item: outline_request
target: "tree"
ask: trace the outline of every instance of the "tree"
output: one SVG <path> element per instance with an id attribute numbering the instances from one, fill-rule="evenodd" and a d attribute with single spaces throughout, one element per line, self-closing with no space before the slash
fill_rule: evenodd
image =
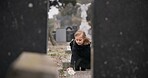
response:
<path id="1" fill-rule="evenodd" d="M 52 31 L 54 30 L 54 19 L 48 19 L 48 29 L 49 27 L 48 32 L 49 40 L 54 47 L 56 44 L 56 42 L 52 35 Z"/>

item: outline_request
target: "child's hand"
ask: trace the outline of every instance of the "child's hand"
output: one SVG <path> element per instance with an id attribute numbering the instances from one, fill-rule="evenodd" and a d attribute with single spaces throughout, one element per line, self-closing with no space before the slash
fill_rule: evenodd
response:
<path id="1" fill-rule="evenodd" d="M 71 67 L 67 68 L 67 71 L 69 75 L 74 75 L 76 72 L 72 69 L 74 68 Z"/>

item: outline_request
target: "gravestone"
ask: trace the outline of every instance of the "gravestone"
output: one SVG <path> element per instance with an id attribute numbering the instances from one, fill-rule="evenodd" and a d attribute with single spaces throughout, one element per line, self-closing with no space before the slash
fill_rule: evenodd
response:
<path id="1" fill-rule="evenodd" d="M 94 67 L 93 74 L 94 72 L 93 78 L 148 78 L 148 46 L 148 21 L 147 23 L 148 17 L 148 1 L 146 0 L 95 0 L 94 3 L 94 24 L 93 28 L 94 58 Z"/>
<path id="2" fill-rule="evenodd" d="M 72 26 L 74 32 L 76 32 L 77 31 L 79 27 L 77 26 Z"/>
<path id="3" fill-rule="evenodd" d="M 74 40 L 74 31 L 66 31 L 66 42 L 70 42 L 73 38 Z"/>
<path id="4" fill-rule="evenodd" d="M 92 4 L 90 3 L 85 4 L 77 3 L 78 6 L 80 6 L 81 12 L 81 18 L 84 20 L 86 20 L 88 7 Z"/>
<path id="5" fill-rule="evenodd" d="M 60 28 L 56 30 L 56 41 L 59 42 L 66 42 L 66 29 L 62 29 Z"/>
<path id="6" fill-rule="evenodd" d="M 56 67 L 56 63 L 53 58 L 52 58 L 45 54 L 38 53 L 26 52 L 22 52 L 22 53 L 12 64 L 8 73 L 8 74 L 7 78 L 57 78 L 58 76 L 58 68 Z"/>
<path id="7" fill-rule="evenodd" d="M 45 54 L 47 49 L 47 1 L 45 0 L 37 0 L 39 1 L 31 0 L 1 0 L 0 3 L 0 78 L 5 78 L 6 74 L 7 71 L 11 63 L 20 55 L 22 51 L 29 51 L 43 53 Z"/>
<path id="8" fill-rule="evenodd" d="M 66 27 L 66 41 L 69 42 L 73 39 L 74 39 L 74 35 L 77 30 L 78 30 L 78 26 L 70 26 Z"/>

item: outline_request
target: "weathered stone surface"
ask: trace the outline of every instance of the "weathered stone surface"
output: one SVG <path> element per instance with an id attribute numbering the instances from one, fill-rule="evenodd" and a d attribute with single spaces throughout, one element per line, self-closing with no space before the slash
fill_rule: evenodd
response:
<path id="1" fill-rule="evenodd" d="M 53 58 L 50 57 L 45 54 L 35 53 L 27 52 L 23 52 L 19 57 L 12 65 L 9 71 L 8 76 L 7 78 L 57 78 L 58 76 L 58 69 L 57 69 L 55 61 L 54 62 Z"/>
<path id="2" fill-rule="evenodd" d="M 47 47 L 47 1 L 45 0 L 37 0 L 39 1 L 31 0 L 1 0 L 0 3 L 0 78 L 5 78 L 6 73 L 9 66 L 19 55 L 22 51 L 30 51 L 35 52 L 46 53 Z"/>
<path id="3" fill-rule="evenodd" d="M 94 49 L 94 78 L 148 78 L 147 76 L 148 72 L 148 46 L 148 21 L 147 23 L 148 17 L 148 4 L 147 6 L 148 1 L 146 0 L 95 0 L 94 5 L 95 3 L 94 12 L 94 25 L 93 29 Z"/>

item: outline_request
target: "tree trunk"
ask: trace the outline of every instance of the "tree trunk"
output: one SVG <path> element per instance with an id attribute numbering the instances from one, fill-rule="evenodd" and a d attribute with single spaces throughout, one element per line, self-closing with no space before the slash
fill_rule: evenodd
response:
<path id="1" fill-rule="evenodd" d="M 56 42 L 52 35 L 52 32 L 49 28 L 49 40 L 54 47 L 56 44 Z"/>

